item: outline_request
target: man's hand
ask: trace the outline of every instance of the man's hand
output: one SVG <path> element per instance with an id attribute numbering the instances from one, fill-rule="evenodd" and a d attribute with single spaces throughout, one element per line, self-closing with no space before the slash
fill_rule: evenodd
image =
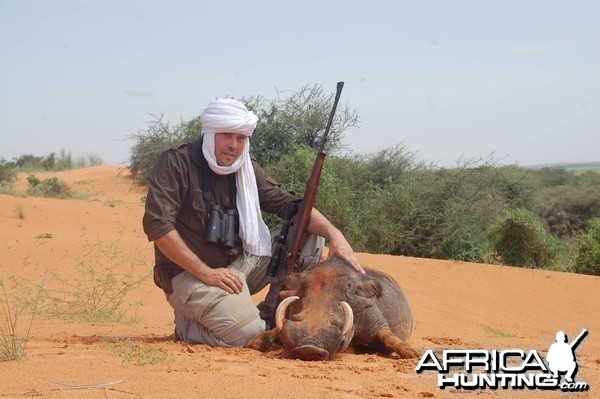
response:
<path id="1" fill-rule="evenodd" d="M 204 283 L 208 285 L 219 287 L 228 292 L 238 294 L 242 291 L 243 284 L 240 278 L 233 272 L 228 269 L 222 268 L 212 269 L 198 258 L 189 248 L 176 230 L 173 230 L 154 241 L 159 248 L 168 258 Z"/>
<path id="2" fill-rule="evenodd" d="M 329 239 L 329 250 L 328 257 L 332 257 L 334 256 L 342 259 L 349 263 L 355 270 L 362 274 L 366 273 L 365 271 L 358 261 L 354 252 L 350 245 L 345 238 L 341 232 L 338 234 L 333 234 Z"/>
<path id="3" fill-rule="evenodd" d="M 201 281 L 208 285 L 219 287 L 231 294 L 233 293 L 238 294 L 243 290 L 243 283 L 237 275 L 228 269 L 224 268 L 213 269 L 209 268 L 203 271 L 202 275 L 198 277 Z"/>

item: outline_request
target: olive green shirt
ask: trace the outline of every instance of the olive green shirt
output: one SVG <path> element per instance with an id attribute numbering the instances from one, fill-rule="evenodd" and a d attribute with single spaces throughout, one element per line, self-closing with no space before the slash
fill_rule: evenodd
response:
<path id="1" fill-rule="evenodd" d="M 205 242 L 205 226 L 207 218 L 207 208 L 203 195 L 202 150 L 201 139 L 191 143 L 179 144 L 162 153 L 153 168 L 148 179 L 148 192 L 143 219 L 143 228 L 149 241 L 153 241 L 173 230 L 177 230 L 184 241 L 197 256 L 211 268 L 228 266 L 242 252 L 242 243 L 238 235 L 234 248 L 230 249 Z M 283 185 L 276 182 L 252 158 L 252 163 L 255 173 L 261 210 L 283 217 L 286 204 L 298 197 L 286 191 Z M 229 180 L 228 176 L 220 176 L 211 171 L 211 183 L 216 202 L 225 210 L 231 207 Z M 155 244 L 155 266 L 172 265 L 172 263 Z"/>

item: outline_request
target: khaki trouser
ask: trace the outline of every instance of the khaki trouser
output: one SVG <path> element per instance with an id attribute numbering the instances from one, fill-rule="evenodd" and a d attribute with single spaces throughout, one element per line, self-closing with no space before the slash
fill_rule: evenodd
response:
<path id="1" fill-rule="evenodd" d="M 175 313 L 175 331 L 179 339 L 186 342 L 207 344 L 213 346 L 236 347 L 243 346 L 258 334 L 264 331 L 267 326 L 265 322 L 271 320 L 286 271 L 283 264 L 279 269 L 276 277 L 270 277 L 265 274 L 271 258 L 242 254 L 228 268 L 244 281 L 242 293 L 238 294 L 231 294 L 218 287 L 206 285 L 187 272 L 180 273 L 172 279 L 173 292 L 167 298 Z M 301 260 L 304 270 L 319 263 L 325 240 L 320 236 L 308 235 L 301 253 Z M 272 284 L 264 301 L 257 306 L 253 304 L 251 296 L 264 288 L 268 284 Z"/>

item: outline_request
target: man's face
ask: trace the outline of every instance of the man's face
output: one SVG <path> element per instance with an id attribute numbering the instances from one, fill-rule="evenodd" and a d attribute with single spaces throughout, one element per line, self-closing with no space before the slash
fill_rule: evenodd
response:
<path id="1" fill-rule="evenodd" d="M 230 132 L 215 133 L 215 155 L 218 165 L 223 166 L 231 166 L 240 156 L 246 142 L 247 137 L 242 134 Z"/>

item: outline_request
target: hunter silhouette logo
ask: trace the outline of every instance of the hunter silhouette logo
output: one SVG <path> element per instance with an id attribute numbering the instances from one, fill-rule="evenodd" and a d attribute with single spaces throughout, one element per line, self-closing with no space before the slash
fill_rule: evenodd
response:
<path id="1" fill-rule="evenodd" d="M 444 350 L 439 359 L 432 350 L 428 350 L 424 353 L 415 369 L 418 374 L 424 371 L 438 371 L 437 382 L 439 389 L 450 387 L 469 390 L 482 389 L 534 389 L 557 390 L 572 392 L 589 390 L 589 386 L 586 382 L 574 380 L 578 367 L 575 355 L 575 349 L 589 333 L 585 328 L 570 344 L 564 331 L 558 331 L 555 336 L 555 342 L 550 345 L 545 361 L 536 350 L 524 351 L 519 349 L 497 350 Z M 564 373 L 566 381 L 561 381 L 561 377 Z"/>
<path id="2" fill-rule="evenodd" d="M 571 343 L 567 343 L 567 337 L 563 331 L 556 332 L 556 342 L 550 346 L 546 359 L 549 368 L 555 378 L 558 378 L 560 373 L 566 372 L 566 382 L 573 383 L 573 379 L 578 367 L 575 357 L 574 352 L 575 349 L 585 336 L 586 336 L 588 332 L 585 328 Z"/>

